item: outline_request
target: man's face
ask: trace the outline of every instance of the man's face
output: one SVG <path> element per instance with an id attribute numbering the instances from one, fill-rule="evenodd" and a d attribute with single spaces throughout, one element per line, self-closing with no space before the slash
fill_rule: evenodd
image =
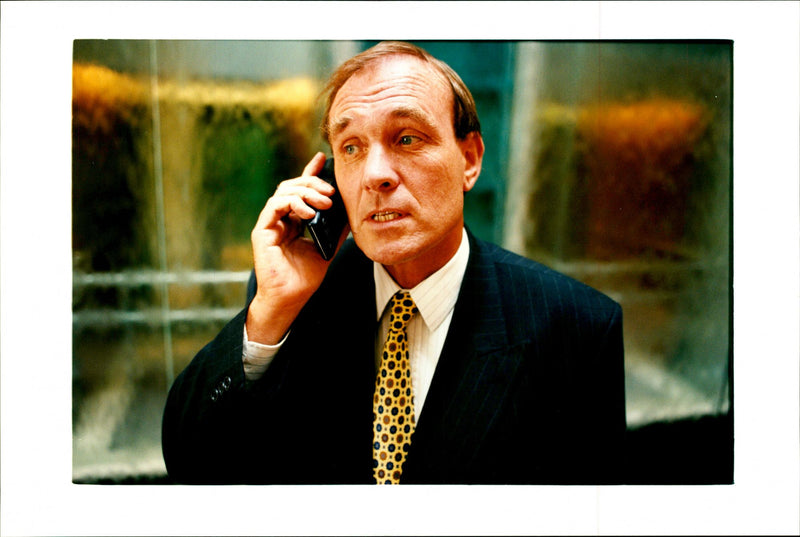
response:
<path id="1" fill-rule="evenodd" d="M 462 140 L 456 139 L 453 124 L 453 95 L 443 77 L 421 60 L 410 56 L 396 55 L 376 61 L 350 78 L 338 91 L 329 114 L 330 140 L 334 157 L 337 182 L 348 213 L 351 229 L 356 242 L 369 258 L 384 265 L 400 284 L 407 287 L 415 285 L 446 263 L 459 247 L 463 226 L 463 194 L 472 188 L 480 172 L 484 144 L 476 132 Z"/>

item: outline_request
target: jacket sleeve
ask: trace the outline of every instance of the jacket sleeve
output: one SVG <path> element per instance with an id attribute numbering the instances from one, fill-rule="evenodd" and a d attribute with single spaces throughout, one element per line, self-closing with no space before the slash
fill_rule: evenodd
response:
<path id="1" fill-rule="evenodd" d="M 622 310 L 616 303 L 608 322 L 608 328 L 598 346 L 597 369 L 596 368 L 598 394 L 595 398 L 595 438 L 598 443 L 598 453 L 595 461 L 597 474 L 595 481 L 599 484 L 615 484 L 623 480 L 626 426 L 624 357 Z"/>
<path id="2" fill-rule="evenodd" d="M 349 379 L 354 368 L 360 372 L 361 360 L 347 361 L 352 367 L 342 367 L 339 361 L 329 359 L 325 341 L 333 341 L 341 332 L 341 322 L 331 323 L 325 314 L 330 292 L 353 295 L 354 281 L 363 282 L 372 269 L 371 263 L 364 263 L 360 269 L 354 270 L 341 251 L 333 261 L 323 284 L 300 312 L 289 335 L 263 375 L 258 380 L 246 381 L 243 360 L 244 329 L 247 313 L 247 306 L 223 328 L 216 338 L 203 348 L 176 379 L 168 395 L 162 423 L 162 448 L 168 474 L 176 482 L 209 484 L 294 483 L 323 479 L 342 480 L 347 476 L 344 470 L 330 477 L 339 465 L 331 463 L 327 474 L 314 467 L 298 467 L 315 448 L 308 440 L 307 422 L 303 418 L 314 412 L 319 399 L 309 398 L 309 383 L 322 390 L 332 388 L 330 378 Z M 370 318 L 374 313 L 374 292 L 359 292 L 354 295 L 369 297 L 371 308 L 356 307 Z M 368 378 L 373 378 L 372 343 L 368 336 L 364 347 L 367 351 Z M 255 279 L 251 277 L 247 305 L 256 291 Z M 356 399 L 360 409 L 360 395 L 351 395 L 344 393 L 344 400 Z M 352 277 L 343 283 L 335 278 L 340 272 Z M 343 429 L 337 426 L 330 432 L 344 437 Z M 367 401 L 371 400 L 373 390 L 369 387 Z M 362 321 L 352 321 L 353 326 L 362 326 Z M 371 406 L 367 406 L 367 415 L 371 420 Z M 353 317 L 347 316 L 348 329 Z M 342 270 L 337 269 L 338 263 L 344 263 Z M 371 324 L 363 329 L 371 333 Z M 344 455 L 346 459 L 349 451 L 342 448 Z M 338 294 L 332 299 L 342 302 Z"/>
<path id="3" fill-rule="evenodd" d="M 575 323 L 581 330 L 566 329 L 556 340 L 562 342 L 552 357 L 559 357 L 546 367 L 548 383 L 535 382 L 535 397 L 539 404 L 553 411 L 545 420 L 551 425 L 551 433 L 546 435 L 547 446 L 543 448 L 545 462 L 540 469 L 545 483 L 592 485 L 621 483 L 623 479 L 626 427 L 624 373 L 624 357 L 622 331 L 622 309 L 608 299 L 594 302 L 603 306 L 587 310 L 582 320 Z M 528 444 L 543 440 L 533 435 L 528 438 Z"/>
<path id="4" fill-rule="evenodd" d="M 213 341 L 204 347 L 178 376 L 169 391 L 162 421 L 162 451 L 170 479 L 180 483 L 208 484 L 269 482 L 271 473 L 281 466 L 281 455 L 274 452 L 275 438 L 281 431 L 281 405 L 274 402 L 280 390 L 285 360 L 272 364 L 266 374 L 256 382 L 246 381 L 242 362 L 244 324 L 247 312 L 246 307 L 226 325 Z"/>
<path id="5" fill-rule="evenodd" d="M 235 480 L 240 472 L 228 446 L 236 445 L 239 438 L 246 434 L 247 406 L 247 391 L 242 362 L 242 349 L 243 327 L 246 314 L 245 309 L 229 322 L 216 338 L 201 350 L 187 367 L 176 379 L 169 392 L 162 422 L 162 446 L 165 463 L 170 477 L 179 482 L 221 482 Z"/>

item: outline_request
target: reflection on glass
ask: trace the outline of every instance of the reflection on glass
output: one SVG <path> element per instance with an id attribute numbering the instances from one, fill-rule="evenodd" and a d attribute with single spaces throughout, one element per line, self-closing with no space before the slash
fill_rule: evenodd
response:
<path id="1" fill-rule="evenodd" d="M 534 134 L 531 143 L 517 151 L 530 153 L 521 178 L 509 177 L 510 199 L 523 199 L 522 211 L 510 206 L 505 238 L 519 250 L 607 292 L 622 303 L 625 319 L 627 405 L 630 428 L 657 421 L 723 413 L 729 408 L 728 376 L 730 301 L 730 235 L 731 51 L 729 43 L 528 43 L 520 45 L 521 58 L 535 57 L 541 67 L 531 75 L 530 90 L 519 98 L 529 118 L 523 128 Z"/>
<path id="2" fill-rule="evenodd" d="M 94 49 L 93 62 L 75 61 L 73 68 L 73 347 L 74 478 L 78 481 L 164 475 L 160 449 L 160 420 L 167 389 L 173 378 L 208 340 L 243 306 L 250 265 L 249 233 L 262 207 L 279 180 L 296 175 L 317 145 L 315 100 L 319 89 L 314 73 L 266 81 L 197 79 L 159 75 L 158 65 L 134 66 L 127 72 L 100 65 L 98 60 L 142 43 L 109 42 L 107 51 L 90 42 L 75 50 Z"/>

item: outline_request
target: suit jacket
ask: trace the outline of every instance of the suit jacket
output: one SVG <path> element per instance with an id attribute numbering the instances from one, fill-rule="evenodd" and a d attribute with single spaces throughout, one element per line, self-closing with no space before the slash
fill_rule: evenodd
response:
<path id="1" fill-rule="evenodd" d="M 621 482 L 620 461 L 625 431 L 624 381 L 621 307 L 606 296 L 551 269 L 469 236 L 471 253 L 449 331 L 403 468 L 402 483 L 491 483 L 592 484 Z M 372 401 L 375 375 L 374 340 L 377 327 L 372 262 L 349 240 L 333 261 L 323 283 L 296 320 L 288 338 L 263 377 L 254 383 L 245 381 L 242 363 L 244 308 L 176 379 L 169 393 L 163 421 L 163 453 L 170 476 L 181 483 L 372 483 Z"/>

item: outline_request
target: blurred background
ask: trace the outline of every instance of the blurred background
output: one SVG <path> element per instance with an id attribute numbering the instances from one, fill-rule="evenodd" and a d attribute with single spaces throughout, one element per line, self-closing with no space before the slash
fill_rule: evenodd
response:
<path id="1" fill-rule="evenodd" d="M 454 68 L 474 93 L 487 147 L 481 178 L 466 198 L 467 224 L 474 233 L 588 283 L 620 302 L 624 310 L 628 431 L 626 482 L 638 484 L 733 482 L 731 302 L 732 48 L 731 42 L 582 42 L 426 41 L 418 43 Z M 195 41 L 75 40 L 73 52 L 72 140 L 73 334 L 73 481 L 81 483 L 168 483 L 160 448 L 161 414 L 171 382 L 199 350 L 244 306 L 246 284 L 252 264 L 248 235 L 264 203 L 280 180 L 296 176 L 316 150 L 328 151 L 317 132 L 321 111 L 316 98 L 327 75 L 342 61 L 373 44 L 368 42 L 324 41 Z"/>

